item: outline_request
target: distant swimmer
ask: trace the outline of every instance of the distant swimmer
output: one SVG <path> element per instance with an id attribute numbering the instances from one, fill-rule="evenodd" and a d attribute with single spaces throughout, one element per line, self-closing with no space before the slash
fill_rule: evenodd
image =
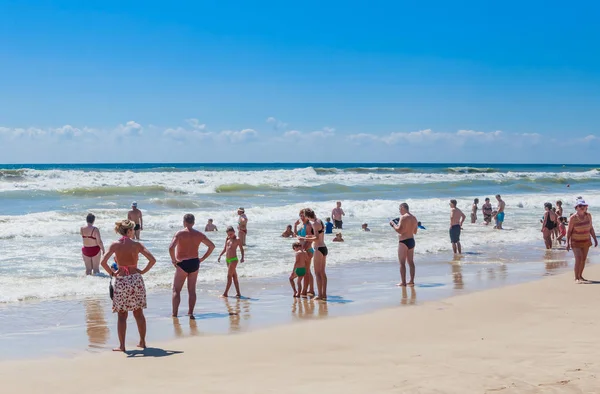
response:
<path id="1" fill-rule="evenodd" d="M 221 297 L 228 297 L 229 290 L 233 281 L 236 291 L 236 297 L 240 299 L 241 295 L 238 279 L 237 270 L 236 270 L 238 263 L 244 263 L 244 252 L 243 245 L 240 239 L 237 238 L 233 227 L 229 226 L 226 231 L 227 235 L 225 245 L 218 259 L 219 263 L 222 257 L 225 253 L 228 272 L 227 273 L 227 282 L 225 290 Z M 239 247 L 241 255 L 241 260 L 238 260 L 237 253 Z"/>
<path id="2" fill-rule="evenodd" d="M 452 246 L 454 254 L 462 254 L 460 239 L 460 237 L 462 226 L 467 216 L 457 207 L 457 201 L 453 199 L 450 202 L 450 208 L 451 212 L 450 219 L 450 228 L 449 233 Z"/>
<path id="3" fill-rule="evenodd" d="M 334 242 L 345 242 L 342 236 L 342 234 L 341 232 L 337 232 L 333 240 L 331 241 Z"/>
<path id="4" fill-rule="evenodd" d="M 143 229 L 143 224 L 142 211 L 137 208 L 138 204 L 134 201 L 131 206 L 132 209 L 128 212 L 127 219 L 135 223 L 135 229 L 134 227 L 135 235 L 135 239 L 138 240 L 140 239 L 140 233 Z"/>
<path id="5" fill-rule="evenodd" d="M 303 287 L 302 282 L 305 277 L 306 273 L 306 264 L 309 257 L 306 252 L 303 248 L 301 242 L 293 242 L 292 247 L 295 253 L 295 261 L 292 273 L 289 278 L 290 284 L 293 290 L 293 297 L 300 297 Z M 297 279 L 297 289 L 294 281 L 295 279 Z"/>
<path id="6" fill-rule="evenodd" d="M 472 205 L 471 216 L 471 223 L 474 224 L 476 223 L 477 219 L 477 215 L 479 200 L 480 199 L 476 198 L 475 197 L 474 202 Z"/>
<path id="7" fill-rule="evenodd" d="M 491 224 L 493 212 L 493 208 L 490 202 L 490 198 L 485 198 L 485 203 L 483 204 L 481 209 L 483 214 L 483 217 L 485 225 Z"/>
<path id="8" fill-rule="evenodd" d="M 368 228 L 368 224 L 367 223 L 363 223 L 361 227 L 362 231 L 368 232 L 372 231 Z"/>
<path id="9" fill-rule="evenodd" d="M 111 276 L 116 276 L 113 295 L 113 313 L 118 313 L 118 322 L 117 329 L 120 346 L 114 351 L 125 351 L 125 341 L 128 312 L 132 311 L 137 324 L 140 337 L 138 347 L 146 348 L 145 338 L 146 334 L 146 322 L 143 311 L 147 306 L 145 284 L 142 276 L 152 268 L 157 261 L 142 243 L 131 241 L 135 234 L 135 223 L 128 219 L 115 223 L 115 232 L 123 237 L 112 244 L 103 258 L 101 264 L 105 271 Z M 117 257 L 118 270 L 116 274 L 108 265 L 108 261 L 113 254 Z M 143 270 L 137 269 L 139 253 L 148 259 L 148 263 Z"/>
<path id="10" fill-rule="evenodd" d="M 86 218 L 87 225 L 80 228 L 80 233 L 83 239 L 82 256 L 86 269 L 86 275 L 97 274 L 99 273 L 100 262 L 102 256 L 105 252 L 104 246 L 100 234 L 100 230 L 94 226 L 95 219 L 95 215 L 89 213 Z"/>
<path id="11" fill-rule="evenodd" d="M 186 214 L 183 218 L 183 223 L 184 229 L 177 232 L 174 237 L 169 248 L 169 252 L 175 271 L 173 286 L 172 305 L 173 309 L 172 316 L 177 318 L 181 297 L 181 290 L 187 278 L 187 285 L 189 300 L 188 316 L 194 320 L 194 310 L 197 298 L 196 293 L 196 286 L 199 268 L 200 264 L 207 259 L 214 250 L 215 246 L 203 233 L 194 229 L 195 219 L 194 215 L 190 214 Z M 203 256 L 199 258 L 199 248 L 201 244 L 206 245 L 208 249 Z"/>
<path id="12" fill-rule="evenodd" d="M 399 210 L 401 215 L 398 221 L 393 220 L 389 223 L 399 235 L 398 254 L 400 269 L 401 283 L 397 284 L 400 286 L 407 286 L 406 277 L 406 263 L 408 262 L 410 273 L 410 281 L 408 282 L 408 286 L 414 286 L 415 271 L 414 256 L 414 250 L 416 245 L 414 237 L 417 233 L 418 229 L 418 221 L 416 217 L 409 212 L 409 207 L 407 203 L 401 203 Z"/>
<path id="13" fill-rule="evenodd" d="M 417 224 L 418 229 L 426 230 L 426 229 L 422 224 L 419 220 L 419 222 Z"/>
<path id="14" fill-rule="evenodd" d="M 286 229 L 281 235 L 281 237 L 287 238 L 291 238 L 294 237 L 294 233 L 292 229 L 292 225 L 288 225 L 286 228 Z"/>
<path id="15" fill-rule="evenodd" d="M 544 206 L 545 211 L 542 222 L 542 227 L 541 231 L 543 235 L 543 239 L 545 243 L 546 249 L 552 249 L 552 236 L 557 226 L 557 220 L 558 216 L 556 214 L 552 209 L 552 203 L 545 203 Z"/>
<path id="16" fill-rule="evenodd" d="M 578 198 L 575 204 L 576 213 L 570 217 L 567 232 L 567 240 L 566 251 L 572 249 L 575 257 L 575 264 L 574 268 L 575 278 L 575 283 L 579 284 L 584 283 L 591 283 L 583 277 L 583 273 L 589 249 L 592 245 L 591 239 L 594 239 L 594 247 L 598 247 L 598 243 L 592 221 L 592 216 L 588 211 L 588 205 L 585 200 Z"/>
<path id="17" fill-rule="evenodd" d="M 213 224 L 213 219 L 208 219 L 208 221 L 205 227 L 205 232 L 211 232 L 218 231 L 218 230 L 217 226 Z"/>
<path id="18" fill-rule="evenodd" d="M 238 216 L 238 225 L 239 241 L 240 239 L 242 245 L 246 247 L 247 227 L 248 219 L 246 215 L 245 216 L 245 212 L 244 208 L 240 207 L 237 212 Z"/>
<path id="19" fill-rule="evenodd" d="M 496 216 L 496 224 L 495 228 L 498 229 L 503 229 L 503 224 L 505 217 L 505 203 L 499 194 L 496 197 L 496 198 L 498 202 L 498 206 Z"/>
<path id="20" fill-rule="evenodd" d="M 332 234 L 333 232 L 334 225 L 333 224 L 330 217 L 328 217 L 326 218 L 325 227 L 325 234 Z"/>
<path id="21" fill-rule="evenodd" d="M 342 208 L 341 207 L 342 203 L 339 201 L 336 202 L 336 206 L 337 207 L 332 210 L 331 217 L 333 218 L 334 228 L 337 229 L 342 229 L 343 227 L 343 216 L 345 216 L 345 214 Z"/>

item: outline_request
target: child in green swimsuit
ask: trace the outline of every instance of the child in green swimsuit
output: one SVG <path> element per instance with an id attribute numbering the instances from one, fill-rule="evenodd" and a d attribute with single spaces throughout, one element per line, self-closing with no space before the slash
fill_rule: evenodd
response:
<path id="1" fill-rule="evenodd" d="M 299 297 L 302 290 L 302 283 L 306 274 L 306 262 L 308 258 L 308 254 L 304 250 L 301 242 L 295 242 L 292 246 L 295 253 L 295 262 L 292 273 L 289 278 L 290 282 L 292 288 L 294 293 L 293 297 Z M 297 289 L 294 281 L 297 277 Z"/>
<path id="2" fill-rule="evenodd" d="M 233 227 L 229 226 L 226 231 L 227 237 L 224 248 L 220 255 L 219 254 L 218 262 L 220 262 L 222 256 L 226 253 L 226 260 L 228 268 L 227 279 L 227 285 L 222 297 L 228 297 L 228 293 L 232 283 L 235 285 L 236 293 L 236 298 L 241 298 L 240 290 L 236 268 L 238 263 L 244 263 L 244 251 L 243 246 L 239 239 L 237 238 Z M 238 246 L 241 253 L 241 260 L 238 260 L 237 253 L 236 253 Z"/>

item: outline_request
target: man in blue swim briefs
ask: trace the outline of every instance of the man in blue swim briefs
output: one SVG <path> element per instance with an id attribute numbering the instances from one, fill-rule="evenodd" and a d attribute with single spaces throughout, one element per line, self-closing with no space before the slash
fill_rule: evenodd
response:
<path id="1" fill-rule="evenodd" d="M 183 223 L 184 229 L 176 233 L 169 248 L 169 252 L 175 269 L 175 273 L 173 286 L 172 305 L 173 309 L 172 316 L 177 317 L 181 297 L 180 294 L 182 288 L 187 278 L 189 300 L 189 306 L 188 315 L 191 319 L 195 319 L 193 314 L 196 301 L 196 285 L 200 263 L 208 258 L 213 251 L 215 246 L 203 233 L 193 229 L 195 222 L 195 217 L 191 214 L 186 214 L 183 219 Z M 198 252 L 201 244 L 205 244 L 208 248 L 205 254 L 200 259 Z"/>
<path id="2" fill-rule="evenodd" d="M 415 269 L 414 258 L 414 249 L 416 244 L 414 237 L 418 230 L 418 221 L 415 216 L 409 212 L 409 207 L 407 203 L 402 203 L 399 208 L 401 216 L 396 224 L 395 220 L 390 221 L 390 224 L 399 235 L 398 254 L 400 269 L 401 282 L 397 286 L 414 286 Z M 407 260 L 410 271 L 410 280 L 407 285 L 406 278 L 406 264 Z"/>
<path id="3" fill-rule="evenodd" d="M 496 224 L 495 229 L 503 229 L 502 225 L 503 225 L 505 214 L 504 209 L 505 211 L 505 202 L 502 200 L 500 195 L 499 194 L 495 196 L 498 202 L 498 207 L 496 217 Z"/>
<path id="4" fill-rule="evenodd" d="M 450 208 L 451 212 L 450 219 L 450 228 L 449 232 L 453 250 L 454 254 L 460 254 L 462 253 L 460 240 L 460 236 L 463 224 L 467 216 L 457 207 L 457 201 L 453 199 L 450 202 Z"/>

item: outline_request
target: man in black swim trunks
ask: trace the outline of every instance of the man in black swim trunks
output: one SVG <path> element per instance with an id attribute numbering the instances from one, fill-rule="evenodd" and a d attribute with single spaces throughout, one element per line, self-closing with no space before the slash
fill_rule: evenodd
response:
<path id="1" fill-rule="evenodd" d="M 393 219 L 390 224 L 399 235 L 398 255 L 400 266 L 401 283 L 397 286 L 414 286 L 415 269 L 414 256 L 415 241 L 414 236 L 418 230 L 418 221 L 416 217 L 409 212 L 409 207 L 407 203 L 402 203 L 399 208 L 401 216 L 400 217 L 397 224 Z M 407 260 L 410 271 L 410 280 L 407 285 L 406 278 L 406 264 Z"/>
<path id="2" fill-rule="evenodd" d="M 462 226 L 467 216 L 457 207 L 457 201 L 453 199 L 454 200 L 450 200 L 450 207 L 451 211 L 450 222 L 450 228 L 449 233 L 452 246 L 454 254 L 462 254 L 460 239 L 460 235 L 462 228 Z"/>
<path id="3" fill-rule="evenodd" d="M 200 263 L 207 259 L 213 251 L 215 246 L 203 233 L 193 229 L 195 222 L 195 217 L 191 214 L 186 214 L 183 219 L 184 229 L 177 232 L 174 237 L 170 246 L 169 251 L 175 270 L 172 301 L 173 309 L 172 317 L 177 317 L 181 297 L 180 292 L 187 278 L 189 301 L 189 306 L 188 315 L 191 319 L 195 319 L 193 314 L 196 301 L 196 285 L 199 267 Z M 208 249 L 202 258 L 198 258 L 198 251 L 201 244 L 207 245 Z"/>

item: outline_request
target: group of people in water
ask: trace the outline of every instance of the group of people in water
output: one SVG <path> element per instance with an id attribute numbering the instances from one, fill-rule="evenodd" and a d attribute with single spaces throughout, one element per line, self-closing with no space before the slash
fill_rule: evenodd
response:
<path id="1" fill-rule="evenodd" d="M 134 201 L 126 219 L 115 223 L 115 232 L 122 237 L 111 245 L 106 252 L 98 227 L 94 227 L 95 217 L 91 212 L 86 218 L 87 225 L 79 229 L 83 240 L 82 254 L 87 274 L 98 273 L 100 265 L 111 277 L 111 297 L 113 301 L 113 312 L 118 313 L 118 328 L 119 346 L 115 351 L 125 351 L 125 337 L 128 313 L 133 312 L 140 336 L 139 347 L 145 347 L 146 323 L 143 311 L 146 307 L 146 290 L 142 276 L 154 266 L 156 259 L 138 239 L 143 228 L 142 215 Z M 316 300 L 327 300 L 327 279 L 326 268 L 328 249 L 325 242 L 325 234 L 332 233 L 333 228 L 342 229 L 344 212 L 339 201 L 332 212 L 333 224 L 328 217 L 324 223 L 311 208 L 300 209 L 297 221 L 286 229 L 282 236 L 297 238 L 292 245 L 294 261 L 289 279 L 294 297 L 312 297 Z M 215 244 L 203 233 L 195 229 L 195 216 L 187 213 L 183 218 L 183 228 L 175 234 L 169 248 L 169 254 L 175 270 L 172 292 L 172 316 L 177 317 L 181 300 L 181 291 L 187 280 L 188 300 L 188 316 L 193 320 L 196 301 L 196 286 L 200 264 L 214 252 Z M 558 201 L 556 210 L 547 202 L 542 225 L 545 243 L 553 237 L 560 242 L 565 238 L 567 252 L 572 249 L 575 256 L 575 283 L 590 283 L 582 276 L 592 238 L 596 247 L 597 241 L 587 203 L 579 196 L 575 205 L 576 211 L 566 223 L 563 219 L 562 203 Z M 400 217 L 389 222 L 399 237 L 398 254 L 401 281 L 398 286 L 414 286 L 415 272 L 414 254 L 416 245 L 415 236 L 419 229 L 425 229 L 411 212 L 407 203 L 400 203 Z M 232 226 L 227 227 L 225 244 L 218 258 L 219 263 L 224 254 L 227 267 L 227 283 L 222 297 L 228 297 L 231 286 L 235 287 L 237 297 L 242 297 L 236 269 L 238 264 L 245 261 L 245 246 L 248 219 L 243 208 L 238 208 L 238 234 Z M 450 223 L 449 234 L 454 252 L 461 254 L 460 234 L 466 216 L 457 206 L 457 200 L 450 200 Z M 505 213 L 505 204 L 500 195 L 496 195 L 498 206 L 493 210 L 487 197 L 481 209 L 486 226 L 495 218 L 495 228 L 502 229 Z M 471 222 L 476 224 L 479 200 L 475 199 L 472 207 Z M 143 269 L 137 268 L 140 254 L 149 261 Z M 219 230 L 210 219 L 205 228 L 207 232 Z M 200 258 L 199 251 L 201 244 L 208 248 Z M 563 235 L 560 223 L 569 224 Z M 115 264 L 109 267 L 109 259 L 114 256 Z M 370 231 L 366 223 L 361 227 L 365 231 Z M 407 282 L 407 264 L 409 274 Z"/>

